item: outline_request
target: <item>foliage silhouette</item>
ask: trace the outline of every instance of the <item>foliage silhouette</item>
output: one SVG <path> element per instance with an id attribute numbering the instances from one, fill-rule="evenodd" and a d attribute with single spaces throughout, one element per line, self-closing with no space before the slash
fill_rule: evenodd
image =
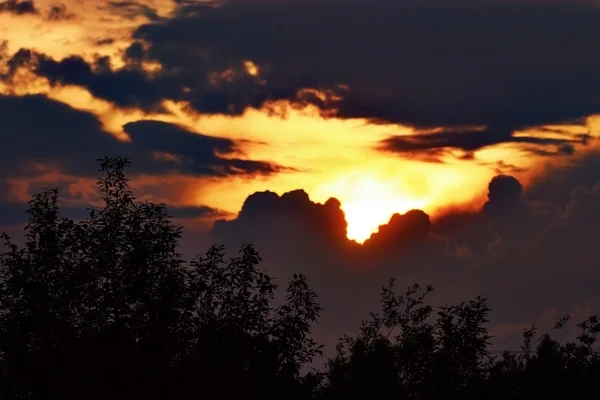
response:
<path id="1" fill-rule="evenodd" d="M 47 190 L 34 196 L 29 205 L 24 247 L 18 247 L 4 234 L 0 265 L 0 397 L 4 399 L 89 398 L 93 399 L 124 398 L 164 399 L 168 398 L 331 399 L 509 399 L 596 399 L 595 384 L 600 377 L 600 361 L 594 348 L 600 324 L 596 316 L 578 325 L 581 331 L 576 341 L 564 344 L 552 340 L 549 333 L 566 325 L 568 317 L 560 319 L 552 329 L 536 339 L 536 327 L 525 331 L 522 352 L 495 356 L 489 349 L 489 336 L 486 326 L 489 310 L 483 297 L 437 310 L 425 303 L 433 288 L 414 285 L 398 296 L 393 279 L 381 292 L 381 309 L 362 324 L 358 337 L 342 336 L 335 355 L 321 371 L 304 372 L 323 350 L 310 335 L 322 309 L 303 275 L 293 275 L 286 289 L 286 298 L 282 305 L 275 305 L 276 285 L 268 274 L 258 268 L 262 259 L 251 245 L 242 246 L 238 257 L 226 260 L 224 248 L 216 246 L 187 264 L 177 250 L 183 229 L 173 224 L 164 205 L 136 201 L 128 186 L 129 159 L 104 157 L 100 162 L 103 177 L 97 183 L 104 207 L 90 209 L 86 219 L 78 222 L 60 216 L 58 190 Z"/>

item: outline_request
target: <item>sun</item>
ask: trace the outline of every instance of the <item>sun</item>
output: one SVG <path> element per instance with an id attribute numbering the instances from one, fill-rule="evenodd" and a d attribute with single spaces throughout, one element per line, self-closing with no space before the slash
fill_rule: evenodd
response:
<path id="1" fill-rule="evenodd" d="M 328 191 L 332 197 L 336 197 L 341 202 L 347 224 L 347 238 L 363 244 L 373 233 L 377 231 L 379 226 L 388 222 L 393 213 L 404 213 L 412 209 L 422 209 L 429 203 L 424 199 L 417 199 L 406 194 L 398 184 L 379 180 L 369 176 L 361 176 L 351 178 L 345 177 L 320 189 Z"/>
<path id="2" fill-rule="evenodd" d="M 379 226 L 388 222 L 391 216 L 395 213 L 404 213 L 412 209 L 420 209 L 422 202 L 404 199 L 387 200 L 385 199 L 373 199 L 369 200 L 363 200 L 353 203 L 348 203 L 341 205 L 345 214 L 347 223 L 347 238 L 363 244 L 373 233 L 377 231 Z"/>
<path id="3" fill-rule="evenodd" d="M 399 197 L 393 193 L 384 185 L 373 180 L 364 180 L 357 185 L 348 198 L 344 200 L 341 207 L 345 214 L 347 224 L 347 237 L 359 243 L 363 243 L 370 237 L 372 233 L 376 232 L 379 226 L 388 222 L 391 216 L 395 213 L 404 213 L 412 209 L 421 209 L 426 203 L 426 201 Z"/>

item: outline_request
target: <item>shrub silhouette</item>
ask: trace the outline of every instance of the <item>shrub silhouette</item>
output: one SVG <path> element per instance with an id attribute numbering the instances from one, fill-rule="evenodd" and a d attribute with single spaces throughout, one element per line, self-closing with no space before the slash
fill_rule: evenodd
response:
<path id="1" fill-rule="evenodd" d="M 6 234 L 0 259 L 0 398 L 7 399 L 87 398 L 96 399 L 238 398 L 261 399 L 507 399 L 595 399 L 595 384 L 600 377 L 600 363 L 594 347 L 600 324 L 595 316 L 579 325 L 581 332 L 576 341 L 564 344 L 552 340 L 548 331 L 535 341 L 535 327 L 525 331 L 522 352 L 493 356 L 486 327 L 489 310 L 483 297 L 435 311 L 425 300 L 433 288 L 413 286 L 398 296 L 393 279 L 381 293 L 381 310 L 363 323 L 358 337 L 343 336 L 334 356 L 321 371 L 304 372 L 323 350 L 311 336 L 312 325 L 317 322 L 321 308 L 303 275 L 293 275 L 286 289 L 286 301 L 281 306 L 274 303 L 276 286 L 270 276 L 259 269 L 261 258 L 252 245 L 243 246 L 238 256 L 226 261 L 223 247 L 214 247 L 187 264 L 177 251 L 182 229 L 173 224 L 164 205 L 136 201 L 128 186 L 129 159 L 105 158 L 99 161 L 104 175 L 97 183 L 105 207 L 90 209 L 86 219 L 78 222 L 60 217 L 57 190 L 46 190 L 30 200 L 24 247 L 18 248 Z M 561 329 L 569 318 L 562 318 L 554 328 Z"/>

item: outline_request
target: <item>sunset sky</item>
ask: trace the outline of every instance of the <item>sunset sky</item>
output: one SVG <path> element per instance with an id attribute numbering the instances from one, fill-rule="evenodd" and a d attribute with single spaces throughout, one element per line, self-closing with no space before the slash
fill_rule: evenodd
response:
<path id="1" fill-rule="evenodd" d="M 554 317 L 565 312 L 584 314 L 600 310 L 600 61 L 600 2 L 591 0 L 235 0 L 219 2 L 195 0 L 99 0 L 0 1 L 0 227 L 12 234 L 26 224 L 25 206 L 31 195 L 44 186 L 60 188 L 66 214 L 77 217 L 87 205 L 99 203 L 95 187 L 99 157 L 120 155 L 132 158 L 132 186 L 139 198 L 166 203 L 175 219 L 186 227 L 185 252 L 201 252 L 211 243 L 256 243 L 268 267 L 283 275 L 296 271 L 306 273 L 329 308 L 322 334 L 352 326 L 370 307 L 388 276 L 435 284 L 441 303 L 480 293 L 490 297 L 497 313 L 496 334 L 520 334 L 525 323 L 551 324 Z"/>

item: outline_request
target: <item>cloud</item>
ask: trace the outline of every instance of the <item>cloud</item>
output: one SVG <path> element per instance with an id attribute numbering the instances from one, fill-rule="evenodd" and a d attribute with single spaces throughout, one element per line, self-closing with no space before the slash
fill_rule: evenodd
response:
<path id="1" fill-rule="evenodd" d="M 432 132 L 401 136 L 392 136 L 382 141 L 380 149 L 392 152 L 414 154 L 424 153 L 435 154 L 450 148 L 456 148 L 470 153 L 491 146 L 502 143 L 512 143 L 529 144 L 555 148 L 555 152 L 549 152 L 545 150 L 541 154 L 539 148 L 533 149 L 540 155 L 552 155 L 559 154 L 570 155 L 575 152 L 574 144 L 586 144 L 590 136 L 577 134 L 562 138 L 547 138 L 531 136 L 514 136 L 514 130 L 507 126 L 502 128 L 497 127 L 481 129 L 443 129 Z"/>
<path id="2" fill-rule="evenodd" d="M 222 217 L 231 215 L 229 213 L 221 210 L 206 206 L 191 207 L 179 207 L 169 210 L 169 214 L 175 219 L 189 218 Z"/>
<path id="3" fill-rule="evenodd" d="M 336 249 L 338 245 L 347 243 L 346 232 L 347 225 L 339 200 L 331 199 L 324 204 L 318 204 L 311 201 L 307 193 L 301 189 L 280 195 L 269 191 L 255 193 L 249 196 L 244 203 L 236 219 L 232 221 L 222 220 L 216 222 L 211 232 L 217 241 L 226 243 L 241 244 L 252 237 L 253 241 L 260 241 L 264 238 L 271 243 L 282 249 L 294 249 L 301 253 L 302 249 L 311 250 L 317 248 Z"/>
<path id="4" fill-rule="evenodd" d="M 240 151 L 235 142 L 229 139 L 213 137 L 194 133 L 179 126 L 169 123 L 150 120 L 142 120 L 125 124 L 124 131 L 129 134 L 138 152 L 143 152 L 143 156 L 132 154 L 134 158 L 144 166 L 148 156 L 152 156 L 152 161 L 148 162 L 148 169 L 152 165 L 165 170 L 171 165 L 176 166 L 177 171 L 197 175 L 220 177 L 236 175 L 244 175 L 251 176 L 272 174 L 291 170 L 265 161 L 246 160 L 229 156 L 240 155 Z"/>
<path id="5" fill-rule="evenodd" d="M 244 177 L 267 176 L 285 171 L 285 168 L 271 163 L 245 159 L 237 143 L 231 140 L 194 133 L 179 126 L 163 122 L 144 120 L 128 123 L 123 128 L 131 137 L 131 142 L 122 142 L 103 130 L 101 122 L 93 114 L 74 109 L 63 103 L 38 95 L 23 96 L 0 96 L 0 135 L 2 142 L 0 149 L 0 207 L 3 211 L 0 215 L 0 224 L 4 225 L 24 220 L 25 216 L 22 212 L 16 218 L 12 209 L 22 209 L 32 194 L 46 187 L 59 187 L 66 200 L 65 207 L 72 211 L 79 209 L 98 200 L 93 189 L 98 167 L 94 160 L 105 155 L 127 155 L 135 161 L 132 188 L 143 195 L 141 199 L 168 203 L 173 209 L 173 216 L 177 218 L 205 218 L 212 219 L 228 215 L 212 207 L 192 205 L 194 191 L 202 178 L 221 179 L 236 176 Z"/>
<path id="6" fill-rule="evenodd" d="M 96 96 L 123 107 L 139 107 L 157 110 L 164 99 L 187 101 L 197 112 L 238 115 L 248 108 L 261 108 L 273 101 L 287 100 L 298 105 L 314 104 L 326 112 L 345 118 L 365 118 L 369 120 L 410 125 L 423 133 L 410 137 L 391 137 L 382 144 L 386 150 L 413 153 L 455 148 L 471 151 L 500 143 L 528 144 L 541 155 L 568 154 L 574 151 L 574 144 L 587 141 L 586 137 L 574 135 L 558 139 L 514 135 L 515 131 L 550 124 L 581 123 L 586 116 L 600 112 L 600 81 L 596 72 L 600 65 L 600 26 L 594 22 L 600 17 L 600 6 L 590 1 L 554 1 L 541 3 L 531 0 L 478 2 L 465 0 L 449 2 L 383 1 L 283 1 L 229 1 L 218 7 L 201 4 L 181 3 L 171 19 L 150 22 L 139 27 L 133 36 L 141 41 L 133 43 L 127 52 L 128 65 L 119 69 L 112 68 L 105 61 L 91 65 L 76 56 L 56 60 L 41 54 L 22 52 L 18 57 L 34 64 L 33 70 L 54 84 L 70 84 L 86 87 Z M 150 73 L 131 64 L 133 60 L 158 61 L 162 71 Z M 111 2 L 110 7 L 137 14 L 141 6 L 138 2 Z M 252 61 L 257 69 L 248 71 L 247 61 Z"/>
<path id="7" fill-rule="evenodd" d="M 345 238 L 345 224 L 343 212 L 334 198 L 323 204 L 315 203 L 302 190 L 279 195 L 269 192 L 260 192 L 249 196 L 238 216 L 233 220 L 215 222 L 212 232 L 212 241 L 233 246 L 246 242 L 255 243 L 263 258 L 265 267 L 282 281 L 293 272 L 305 273 L 316 288 L 325 311 L 317 334 L 331 346 L 340 330 L 352 332 L 361 318 L 366 318 L 368 312 L 377 309 L 379 288 L 392 276 L 398 280 L 400 287 L 416 282 L 434 285 L 437 289 L 433 301 L 438 304 L 452 303 L 480 294 L 489 298 L 493 310 L 492 322 L 497 332 L 504 333 L 495 342 L 516 345 L 521 338 L 505 330 L 510 326 L 520 326 L 534 322 L 553 309 L 557 315 L 577 310 L 581 318 L 581 306 L 597 297 L 595 283 L 600 277 L 600 240 L 596 229 L 600 222 L 600 169 L 595 174 L 595 184 L 583 188 L 575 184 L 567 185 L 571 197 L 566 204 L 554 204 L 546 198 L 534 199 L 513 176 L 499 175 L 490 181 L 487 200 L 479 211 L 450 210 L 444 215 L 432 220 L 424 211 L 415 210 L 395 215 L 361 246 Z M 546 179 L 551 182 L 554 176 L 551 172 Z"/>
<path id="8" fill-rule="evenodd" d="M 115 40 L 112 38 L 106 38 L 98 40 L 94 43 L 97 45 L 102 46 L 113 44 Z"/>
<path id="9" fill-rule="evenodd" d="M 100 122 L 94 115 L 76 110 L 65 104 L 50 100 L 43 96 L 0 96 L 0 119 L 2 123 L 0 130 L 3 144 L 0 148 L 0 169 L 5 175 L 9 171 L 15 175 L 27 170 L 29 162 L 42 163 L 61 163 L 69 171 L 95 172 L 96 166 L 91 170 L 85 171 L 85 167 L 90 161 L 108 152 L 117 151 L 120 145 L 117 140 L 102 130 Z M 35 118 L 31 117 L 31 112 L 35 112 Z"/>
<path id="10" fill-rule="evenodd" d="M 65 4 L 61 3 L 51 5 L 47 15 L 46 19 L 50 21 L 65 21 L 74 19 L 76 16 L 74 13 L 70 12 Z"/>
<path id="11" fill-rule="evenodd" d="M 157 21 L 161 20 L 156 10 L 142 2 L 125 0 L 127 1 L 108 1 L 106 7 L 109 12 L 118 14 L 128 19 L 134 19 L 139 16 L 143 16 L 152 21 Z"/>
<path id="12" fill-rule="evenodd" d="M 8 12 L 17 15 L 34 14 L 38 14 L 38 9 L 37 9 L 33 0 L 8 0 L 0 2 L 0 12 Z"/>
<path id="13" fill-rule="evenodd" d="M 591 187 L 597 182 L 600 175 L 600 154 L 597 152 L 591 152 L 587 154 L 571 160 L 567 163 L 558 164 L 549 160 L 544 164 L 543 169 L 547 171 L 552 171 L 552 174 L 545 174 L 536 178 L 528 188 L 525 194 L 526 198 L 544 200 L 563 207 L 570 201 L 573 187 Z"/>
<path id="14" fill-rule="evenodd" d="M 365 118 L 405 124 L 423 128 L 473 125 L 512 128 L 575 120 L 598 111 L 600 82 L 596 73 L 600 60 L 597 56 L 600 29 L 596 23 L 600 10 L 593 2 L 554 1 L 541 3 L 533 1 L 454 1 L 450 2 L 384 1 L 283 1 L 228 1 L 222 7 L 182 8 L 177 17 L 165 22 L 146 24 L 138 29 L 136 37 L 150 42 L 149 56 L 161 62 L 167 69 L 178 68 L 185 74 L 198 67 L 225 68 L 236 61 L 251 60 L 263 71 L 264 86 L 252 85 L 241 93 L 260 92 L 264 101 L 284 97 L 297 101 L 297 90 L 304 88 L 335 89 L 347 84 L 349 91 L 337 90 L 341 100 L 324 101 L 316 97 L 308 100 L 322 107 L 337 109 L 339 116 Z M 235 82 L 227 90 L 244 89 Z M 260 98 L 250 96 L 247 107 Z"/>
<path id="15" fill-rule="evenodd" d="M 9 81 L 20 68 L 28 68 L 38 75 L 47 79 L 51 85 L 78 85 L 86 88 L 96 97 L 110 101 L 116 105 L 125 108 L 141 108 L 148 111 L 162 111 L 161 100 L 168 98 L 177 98 L 181 89 L 165 83 L 166 77 L 153 79 L 147 75 L 145 71 L 137 68 L 124 68 L 117 71 L 112 70 L 109 57 L 99 57 L 94 64 L 90 65 L 81 56 L 70 56 L 60 61 L 56 61 L 46 55 L 22 48 L 8 61 L 9 73 L 4 79 Z"/>
<path id="16" fill-rule="evenodd" d="M 196 176 L 219 177 L 242 175 L 250 176 L 275 174 L 286 168 L 266 162 L 247 160 L 233 157 L 225 158 L 220 155 L 233 156 L 240 153 L 236 143 L 229 139 L 213 137 L 195 133 L 178 126 L 164 122 L 145 120 L 128 123 L 123 128 L 133 138 L 130 143 L 122 142 L 104 131 L 97 117 L 89 113 L 76 110 L 65 104 L 37 96 L 0 96 L 0 119 L 4 122 L 0 130 L 5 143 L 0 152 L 0 170 L 17 172 L 19 167 L 26 168 L 28 163 L 59 163 L 67 173 L 93 174 L 96 170 L 85 170 L 85 165 L 90 166 L 92 160 L 105 155 L 125 154 L 136 160 L 136 168 L 141 172 L 153 173 L 180 172 Z M 30 118 L 29 110 L 35 110 L 36 118 Z"/>
<path id="17" fill-rule="evenodd" d="M 228 70 L 212 69 L 199 63 L 194 71 L 188 70 L 181 73 L 179 68 L 167 69 L 151 74 L 141 67 L 141 61 L 150 61 L 141 42 L 135 41 L 124 52 L 125 66 L 117 69 L 112 67 L 109 57 L 99 57 L 91 64 L 78 55 L 70 56 L 58 61 L 44 54 L 28 49 L 21 49 L 8 59 L 7 66 L 9 71 L 2 79 L 9 83 L 19 71 L 24 68 L 45 79 L 53 86 L 75 85 L 88 89 L 95 97 L 109 101 L 120 108 L 138 108 L 150 112 L 166 112 L 162 106 L 163 100 L 187 101 L 194 110 L 212 114 L 241 115 L 248 107 L 261 108 L 267 100 L 285 99 L 289 96 L 283 92 L 273 98 L 271 89 L 268 94 L 257 82 L 258 78 L 247 75 L 243 61 Z"/>

